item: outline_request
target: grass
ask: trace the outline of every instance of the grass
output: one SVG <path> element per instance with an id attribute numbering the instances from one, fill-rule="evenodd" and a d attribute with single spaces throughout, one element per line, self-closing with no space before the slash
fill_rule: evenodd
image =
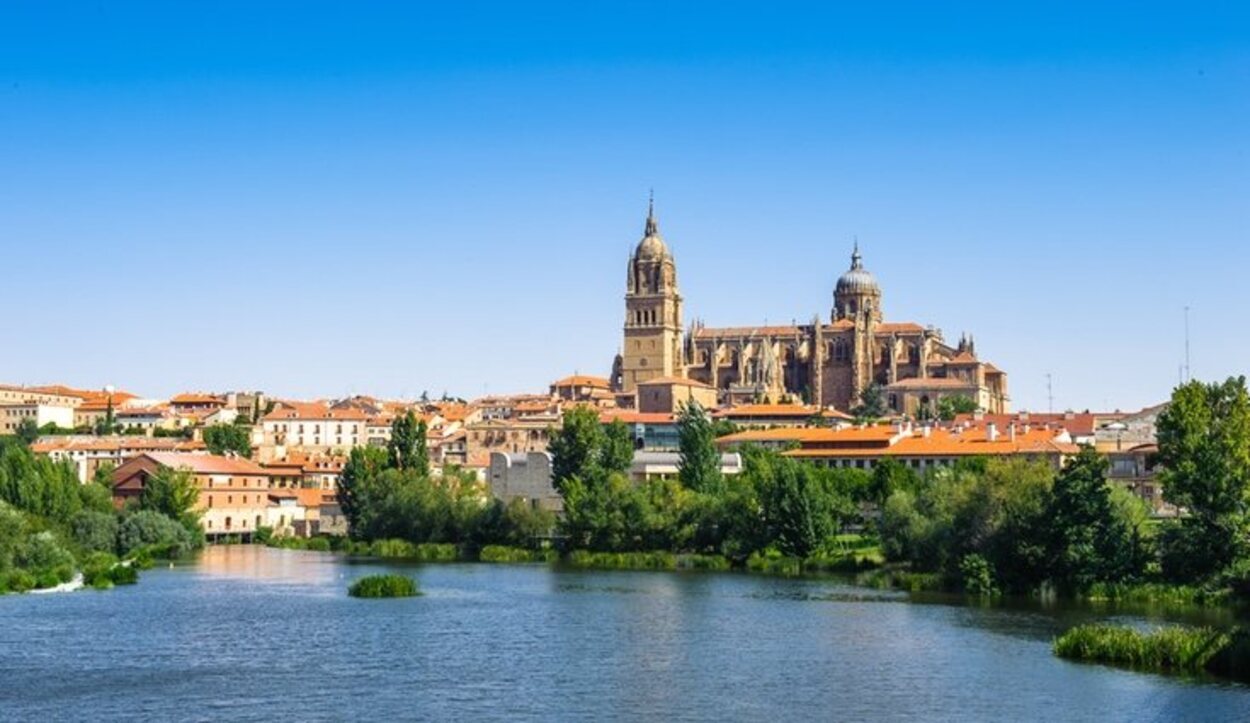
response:
<path id="1" fill-rule="evenodd" d="M 1127 603 L 1167 607 L 1216 607 L 1230 604 L 1231 591 L 1227 589 L 1215 590 L 1189 586 L 1154 583 L 1130 584 L 1115 584 L 1097 583 L 1078 598 L 1090 602 Z"/>
<path id="2" fill-rule="evenodd" d="M 1145 632 L 1136 629 L 1109 625 L 1095 624 L 1074 627 L 1055 640 L 1052 649 L 1057 656 L 1072 660 L 1118 665 L 1146 671 L 1195 673 L 1205 671 L 1214 658 L 1230 645 L 1233 637 L 1228 633 L 1206 628 L 1167 627 Z"/>
<path id="3" fill-rule="evenodd" d="M 575 550 L 565 558 L 565 562 L 572 567 L 586 569 L 660 570 L 677 570 L 677 554 L 665 551 L 639 552 L 595 552 L 584 550 Z"/>
<path id="4" fill-rule="evenodd" d="M 408 577 L 395 574 L 377 574 L 363 577 L 357 580 L 349 587 L 348 592 L 350 596 L 360 598 L 383 598 L 412 597 L 420 594 L 416 582 Z"/>
<path id="5" fill-rule="evenodd" d="M 552 549 L 536 550 L 498 545 L 487 545 L 480 550 L 478 558 L 480 562 L 491 563 L 528 563 L 553 562 L 558 559 L 558 552 Z"/>

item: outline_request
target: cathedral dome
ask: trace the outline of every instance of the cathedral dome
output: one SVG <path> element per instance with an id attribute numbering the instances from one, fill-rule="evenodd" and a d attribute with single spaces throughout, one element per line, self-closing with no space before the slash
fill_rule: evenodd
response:
<path id="1" fill-rule="evenodd" d="M 851 268 L 838 279 L 836 286 L 836 294 L 840 296 L 845 295 L 861 295 L 870 294 L 881 295 L 881 289 L 874 275 L 870 272 L 863 268 L 861 256 L 856 245 L 852 258 Z"/>
<path id="2" fill-rule="evenodd" d="M 646 222 L 643 239 L 639 242 L 635 254 L 636 260 L 662 260 L 670 257 L 669 250 L 658 231 L 658 225 L 655 219 L 652 202 L 649 208 L 648 216 Z"/>

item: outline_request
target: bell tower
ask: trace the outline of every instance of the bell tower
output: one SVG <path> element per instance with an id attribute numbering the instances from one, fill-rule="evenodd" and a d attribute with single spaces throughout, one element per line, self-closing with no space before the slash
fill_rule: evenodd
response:
<path id="1" fill-rule="evenodd" d="M 659 232 L 651 199 L 642 239 L 629 259 L 625 300 L 624 343 L 621 356 L 620 391 L 627 393 L 635 391 L 637 384 L 654 378 L 670 376 L 685 376 L 682 361 L 682 299 L 678 290 L 674 259 Z"/>

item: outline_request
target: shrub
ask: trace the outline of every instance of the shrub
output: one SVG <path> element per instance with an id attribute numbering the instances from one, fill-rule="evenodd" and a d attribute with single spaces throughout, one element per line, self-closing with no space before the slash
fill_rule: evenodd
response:
<path id="1" fill-rule="evenodd" d="M 117 558 L 113 554 L 105 552 L 95 552 L 89 554 L 82 563 L 82 569 L 84 584 L 99 589 L 105 589 L 112 587 L 111 570 L 117 563 Z"/>
<path id="2" fill-rule="evenodd" d="M 75 562 L 71 553 L 63 547 L 51 531 L 44 531 L 31 536 L 18 548 L 15 560 L 17 566 L 31 571 L 39 581 L 38 588 L 51 587 L 69 579 L 61 580 L 67 569 L 71 578 Z M 56 581 L 49 584 L 41 584 L 50 579 Z"/>
<path id="3" fill-rule="evenodd" d="M 411 597 L 420 594 L 415 581 L 408 577 L 394 574 L 377 574 L 363 577 L 354 582 L 348 589 L 349 596 L 361 598 L 378 598 Z"/>
<path id="4" fill-rule="evenodd" d="M 677 555 L 676 564 L 677 569 L 698 570 L 725 571 L 730 569 L 730 561 L 723 556 L 719 555 L 685 554 Z"/>
<path id="5" fill-rule="evenodd" d="M 1173 627 L 1144 632 L 1130 628 L 1107 625 L 1082 625 L 1071 629 L 1056 639 L 1053 645 L 1054 653 L 1060 657 L 1081 661 L 1113 664 L 1154 671 L 1195 672 L 1204 670 L 1208 662 L 1231 641 L 1229 634 L 1206 628 L 1187 628 Z"/>
<path id="6" fill-rule="evenodd" d="M 329 540 L 323 537 L 308 538 L 305 549 L 313 551 L 324 552 L 329 552 L 331 549 L 331 545 Z"/>
<path id="7" fill-rule="evenodd" d="M 74 541 L 86 551 L 93 552 L 111 552 L 115 550 L 119 525 L 115 514 L 91 509 L 84 509 L 75 514 L 70 522 L 71 535 Z"/>
<path id="8" fill-rule="evenodd" d="M 999 591 L 995 583 L 993 570 L 989 562 L 979 554 L 969 554 L 962 558 L 960 564 L 960 570 L 962 577 L 963 588 L 968 594 L 985 597 L 989 597 L 997 595 Z"/>
<path id="9" fill-rule="evenodd" d="M 126 517 L 120 525 L 118 535 L 118 547 L 121 552 L 128 555 L 136 551 L 147 548 L 156 548 L 170 556 L 181 556 L 190 552 L 193 547 L 193 541 L 187 529 L 180 523 L 160 513 L 150 510 L 141 510 Z M 161 556 L 153 549 L 153 557 Z"/>
<path id="10" fill-rule="evenodd" d="M 110 581 L 117 585 L 130 584 L 136 584 L 138 580 L 138 571 L 136 567 L 132 565 L 117 564 L 110 570 L 109 575 Z"/>
<path id="11" fill-rule="evenodd" d="M 3 587 L 6 591 L 19 593 L 26 592 L 35 588 L 37 583 L 35 576 L 25 570 L 14 570 L 9 572 L 5 578 L 0 581 L 4 583 Z"/>
<path id="12" fill-rule="evenodd" d="M 568 556 L 567 563 L 574 567 L 592 569 L 609 569 L 640 570 L 649 569 L 672 570 L 677 568 L 677 556 L 671 552 L 663 551 L 641 552 L 595 552 L 583 550 L 575 550 Z"/>
<path id="13" fill-rule="evenodd" d="M 256 544 L 269 545 L 274 537 L 274 532 L 272 527 L 266 526 L 259 526 L 256 530 L 253 539 Z"/>
<path id="14" fill-rule="evenodd" d="M 498 545 L 487 545 L 480 550 L 479 557 L 480 562 L 495 563 L 517 563 L 554 562 L 558 557 L 558 553 L 554 550 L 536 550 Z"/>

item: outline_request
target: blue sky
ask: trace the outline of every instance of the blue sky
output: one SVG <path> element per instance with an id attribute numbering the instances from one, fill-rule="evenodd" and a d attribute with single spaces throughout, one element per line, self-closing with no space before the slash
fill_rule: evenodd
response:
<path id="1" fill-rule="evenodd" d="M 1250 203 L 1250 10 L 1237 3 L 552 3 L 31 3 L 0 7 L 0 339 L 0 382 L 116 385 L 154 396 L 186 389 L 256 388 L 291 396 L 462 394 L 534 390 L 570 371 L 606 374 L 620 342 L 625 261 L 641 232 L 648 190 L 654 186 L 661 228 L 676 256 L 688 315 L 718 326 L 827 316 L 833 283 L 847 265 L 853 235 L 884 286 L 886 316 L 976 334 L 979 353 L 1008 371 L 1015 407 L 1045 410 L 1051 373 L 1056 408 L 1134 408 L 1168 394 L 1183 358 L 1183 306 L 1192 306 L 1192 374 L 1209 379 L 1247 372 Z"/>

